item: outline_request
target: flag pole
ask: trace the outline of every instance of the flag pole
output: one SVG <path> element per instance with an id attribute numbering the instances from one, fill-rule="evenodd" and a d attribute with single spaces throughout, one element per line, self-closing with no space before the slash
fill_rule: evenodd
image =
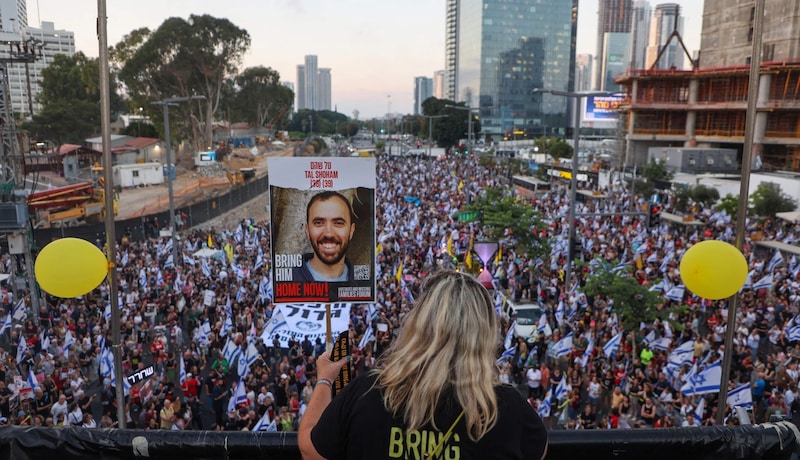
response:
<path id="1" fill-rule="evenodd" d="M 326 303 L 326 343 L 326 349 L 328 352 L 332 352 L 333 347 L 332 336 L 331 303 Z"/>

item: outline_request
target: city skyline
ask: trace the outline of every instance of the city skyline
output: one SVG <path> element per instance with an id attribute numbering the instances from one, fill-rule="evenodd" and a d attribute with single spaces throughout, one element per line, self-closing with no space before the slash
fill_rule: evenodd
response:
<path id="1" fill-rule="evenodd" d="M 237 26 L 248 31 L 253 42 L 240 68 L 264 65 L 279 71 L 282 81 L 296 83 L 297 64 L 308 54 L 317 55 L 336 74 L 331 88 L 331 104 L 343 115 L 358 109 L 362 118 L 381 117 L 387 112 L 387 99 L 395 113 L 413 113 L 415 76 L 431 77 L 444 67 L 445 25 L 445 1 L 432 3 L 428 0 L 408 0 L 401 5 L 388 2 L 363 3 L 351 0 L 330 3 L 310 0 L 270 0 L 257 4 L 244 0 L 232 0 L 222 3 L 211 0 L 200 0 L 193 2 L 160 2 L 141 0 L 136 8 L 112 2 L 107 4 L 109 45 L 114 46 L 126 34 L 139 27 L 158 28 L 166 18 L 205 14 L 228 19 Z M 28 0 L 28 23 L 36 28 L 43 21 L 53 21 L 58 29 L 75 31 L 76 50 L 92 57 L 99 55 L 95 30 L 96 2 L 79 2 L 67 4 L 60 0 Z M 577 53 L 596 53 L 598 0 L 580 0 Z M 694 0 L 678 0 L 686 19 L 684 38 L 690 51 L 699 49 L 703 4 Z M 650 2 L 653 7 L 662 2 Z"/>

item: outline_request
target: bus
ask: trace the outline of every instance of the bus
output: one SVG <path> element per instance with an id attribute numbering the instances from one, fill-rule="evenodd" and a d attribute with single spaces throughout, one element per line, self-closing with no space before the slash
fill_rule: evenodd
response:
<path id="1" fill-rule="evenodd" d="M 512 177 L 512 184 L 518 195 L 527 198 L 532 198 L 538 193 L 545 192 L 551 190 L 550 184 L 537 178 L 529 176 L 522 176 L 516 175 Z"/>

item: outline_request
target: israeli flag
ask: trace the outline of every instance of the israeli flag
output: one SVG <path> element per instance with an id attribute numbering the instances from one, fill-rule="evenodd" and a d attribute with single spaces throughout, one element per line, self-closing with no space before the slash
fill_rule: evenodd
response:
<path id="1" fill-rule="evenodd" d="M 46 330 L 44 328 L 40 334 L 40 336 L 41 348 L 46 352 L 50 347 L 50 337 Z M 100 336 L 102 337 L 100 338 L 104 340 L 104 336 Z M 2 334 L 2 330 L 0 330 L 0 335 Z M 102 346 L 101 349 L 102 351 Z"/>
<path id="2" fill-rule="evenodd" d="M 739 407 L 752 408 L 752 404 L 753 406 L 751 387 L 749 383 L 746 383 L 727 393 L 727 404 L 732 407 Z"/>
<path id="3" fill-rule="evenodd" d="M 500 365 L 505 361 L 513 359 L 514 354 L 515 355 L 517 348 L 515 345 L 513 348 L 508 349 L 504 351 L 496 361 L 497 365 Z"/>
<path id="4" fill-rule="evenodd" d="M 24 319 L 26 315 L 25 308 L 25 300 L 23 296 L 15 305 L 12 310 L 12 316 L 15 320 L 20 321 Z"/>
<path id="5" fill-rule="evenodd" d="M 769 263 L 767 267 L 767 274 L 771 274 L 776 267 L 784 262 L 782 254 L 779 249 L 775 249 L 775 252 Z"/>
<path id="6" fill-rule="evenodd" d="M 652 342 L 651 348 L 664 352 L 668 351 L 672 341 L 672 339 L 667 337 L 662 337 Z"/>
<path id="7" fill-rule="evenodd" d="M 186 368 L 183 353 L 180 353 L 179 370 L 179 380 L 181 385 L 184 385 L 187 377 Z"/>
<path id="8" fill-rule="evenodd" d="M 665 281 L 661 280 L 657 283 L 652 285 L 649 289 L 650 292 L 662 291 L 663 293 L 664 287 L 664 282 Z"/>
<path id="9" fill-rule="evenodd" d="M 360 351 L 361 350 L 365 349 L 368 345 L 370 341 L 374 339 L 374 332 L 371 324 L 369 324 L 362 337 L 358 347 Z"/>
<path id="10" fill-rule="evenodd" d="M 550 416 L 551 410 L 552 388 L 549 388 L 545 395 L 544 399 L 542 401 L 539 407 L 539 412 L 538 414 L 540 418 L 545 418 Z"/>
<path id="11" fill-rule="evenodd" d="M 227 409 L 228 413 L 235 411 L 237 406 L 241 404 L 247 403 L 248 400 L 247 397 L 244 383 L 241 377 L 236 387 L 235 393 L 231 396 L 229 400 Z"/>
<path id="12" fill-rule="evenodd" d="M 268 431 L 268 427 L 270 426 L 271 422 L 268 410 L 264 414 L 254 426 L 252 430 L 254 432 L 264 431 Z"/>
<path id="13" fill-rule="evenodd" d="M 245 300 L 245 296 L 247 295 L 247 290 L 243 285 L 239 287 L 239 288 L 236 295 L 236 302 L 241 303 Z"/>
<path id="14" fill-rule="evenodd" d="M 129 261 L 129 254 L 127 251 L 123 253 L 121 260 L 121 264 L 123 267 L 127 266 L 127 265 Z"/>
<path id="15" fill-rule="evenodd" d="M 693 360 L 694 346 L 694 340 L 689 340 L 673 350 L 668 357 L 668 363 L 680 367 L 684 365 L 691 365 Z"/>
<path id="16" fill-rule="evenodd" d="M 552 330 L 549 325 L 547 320 L 547 316 L 544 314 L 542 314 L 537 325 L 537 329 L 536 333 L 538 337 L 539 334 L 544 334 L 546 338 L 552 335 Z"/>
<path id="17" fill-rule="evenodd" d="M 756 290 L 763 289 L 770 289 L 773 284 L 773 276 L 771 272 L 764 277 L 758 281 L 753 285 L 753 290 L 758 291 Z"/>
<path id="18" fill-rule="evenodd" d="M 5 318 L 2 324 L 2 327 L 0 327 L 0 335 L 2 335 L 5 331 L 10 329 L 12 326 L 12 314 L 8 313 Z"/>
<path id="19" fill-rule="evenodd" d="M 556 355 L 559 357 L 567 355 L 571 352 L 573 345 L 573 334 L 574 333 L 570 332 L 556 343 L 555 346 Z"/>
<path id="20" fill-rule="evenodd" d="M 516 325 L 516 319 L 509 327 L 506 335 L 504 341 L 504 348 L 507 350 L 511 348 L 514 341 L 513 342 L 514 333 Z"/>
<path id="21" fill-rule="evenodd" d="M 226 315 L 226 319 L 224 321 L 219 334 L 222 337 L 228 336 L 227 335 L 231 328 L 233 330 L 234 326 L 230 315 Z"/>
<path id="22" fill-rule="evenodd" d="M 211 271 L 206 258 L 202 258 L 201 261 L 201 267 L 203 274 L 206 278 L 210 278 L 211 276 Z"/>
<path id="23" fill-rule="evenodd" d="M 265 343 L 272 343 L 272 340 L 276 333 L 287 326 L 286 320 L 280 308 L 276 308 L 273 313 L 272 317 L 269 322 L 265 327 L 261 337 Z"/>
<path id="24" fill-rule="evenodd" d="M 718 393 L 720 389 L 720 384 L 722 379 L 721 360 L 718 360 L 701 371 L 690 377 L 681 389 L 682 394 L 686 396 L 713 393 Z"/>
<path id="25" fill-rule="evenodd" d="M 234 238 L 237 243 L 241 243 L 242 242 L 243 234 L 241 223 L 237 226 L 237 227 L 234 233 Z"/>
<path id="26" fill-rule="evenodd" d="M 209 340 L 209 336 L 211 333 L 211 327 L 208 319 L 206 319 L 201 325 L 199 330 L 200 332 L 200 336 L 201 340 L 207 341 Z"/>
<path id="27" fill-rule="evenodd" d="M 604 355 L 608 358 L 615 356 L 618 349 L 621 343 L 622 337 L 622 331 L 609 340 L 603 347 Z"/>
<path id="28" fill-rule="evenodd" d="M 555 390 L 554 396 L 555 396 L 557 400 L 562 401 L 566 399 L 568 391 L 567 386 L 566 377 L 563 375 L 560 381 Z"/>
<path id="29" fill-rule="evenodd" d="M 29 367 L 28 377 L 27 381 L 32 390 L 36 390 L 41 388 L 39 383 L 33 371 L 32 367 Z"/>
<path id="30" fill-rule="evenodd" d="M 378 318 L 378 308 L 376 304 L 375 303 L 371 303 L 367 305 L 367 311 L 366 320 L 368 324 L 372 324 L 372 322 Z"/>
<path id="31" fill-rule="evenodd" d="M 100 374 L 102 377 L 106 377 L 110 376 L 113 372 L 114 367 L 112 351 L 108 348 L 104 348 L 101 353 L 100 366 Z"/>
<path id="32" fill-rule="evenodd" d="M 19 340 L 16 357 L 16 361 L 17 363 L 21 363 L 24 357 L 24 355 L 25 351 L 29 349 L 28 348 L 26 340 L 24 336 L 20 335 Z"/>
<path id="33" fill-rule="evenodd" d="M 740 292 L 745 289 L 752 289 L 753 287 L 753 275 L 755 271 L 756 270 L 751 270 L 747 275 L 746 279 L 742 287 L 739 291 Z"/>
<path id="34" fill-rule="evenodd" d="M 555 317 L 558 325 L 559 325 L 563 324 L 564 320 L 565 312 L 565 305 L 563 300 L 560 300 L 557 306 L 555 313 Z"/>
<path id="35" fill-rule="evenodd" d="M 174 255 L 170 254 L 165 262 L 163 266 L 164 269 L 173 268 L 174 266 L 173 256 Z"/>
<path id="36" fill-rule="evenodd" d="M 793 342 L 800 341 L 800 325 L 796 324 L 790 327 L 790 325 L 795 321 L 790 321 L 787 325 L 784 331 L 786 337 L 789 342 Z"/>
<path id="37" fill-rule="evenodd" d="M 147 284 L 147 278 L 146 271 L 144 267 L 142 267 L 139 272 L 139 281 L 140 287 L 144 288 Z"/>
<path id="38" fill-rule="evenodd" d="M 672 260 L 674 256 L 674 253 L 670 252 L 666 254 L 666 255 L 662 260 L 662 262 L 659 268 L 659 269 L 662 273 L 666 273 L 668 269 L 668 265 Z"/>
<path id="39" fill-rule="evenodd" d="M 670 300 L 677 302 L 682 302 L 685 292 L 685 285 L 678 285 L 673 287 L 666 293 L 665 297 Z"/>
<path id="40" fill-rule="evenodd" d="M 694 414 L 698 421 L 699 422 L 703 420 L 703 418 L 705 407 L 705 398 L 700 398 L 700 400 L 696 407 L 694 411 Z"/>
<path id="41" fill-rule="evenodd" d="M 223 355 L 230 365 L 231 364 L 238 361 L 238 358 L 241 353 L 241 350 L 229 336 L 223 349 Z"/>
<path id="42" fill-rule="evenodd" d="M 264 301 L 272 301 L 272 293 L 271 282 L 267 276 L 262 276 L 262 280 L 259 284 L 259 297 Z"/>
<path id="43" fill-rule="evenodd" d="M 196 263 L 196 261 L 191 257 L 185 254 L 183 256 L 183 263 L 190 266 L 194 267 Z"/>
<path id="44" fill-rule="evenodd" d="M 261 267 L 264 266 L 265 263 L 262 250 L 261 247 L 259 247 L 255 263 L 254 262 L 253 270 L 257 270 Z"/>

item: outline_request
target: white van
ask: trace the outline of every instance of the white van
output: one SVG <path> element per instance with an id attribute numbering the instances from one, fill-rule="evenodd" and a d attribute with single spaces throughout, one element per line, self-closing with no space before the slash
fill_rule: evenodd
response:
<path id="1" fill-rule="evenodd" d="M 544 310 L 538 302 L 524 301 L 526 302 L 518 303 L 508 300 L 504 303 L 504 314 L 509 321 L 516 317 L 515 336 L 526 339 L 535 338 L 539 320 L 544 313 Z"/>

